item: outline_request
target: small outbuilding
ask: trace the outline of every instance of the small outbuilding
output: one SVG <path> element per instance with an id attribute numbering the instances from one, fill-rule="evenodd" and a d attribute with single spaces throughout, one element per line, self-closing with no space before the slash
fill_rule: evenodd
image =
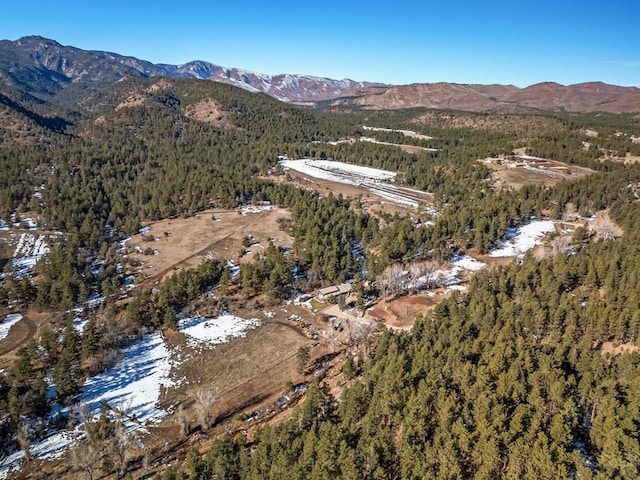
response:
<path id="1" fill-rule="evenodd" d="M 320 301 L 326 302 L 334 300 L 342 295 L 346 296 L 351 293 L 352 288 L 350 284 L 342 283 L 344 284 L 335 285 L 324 288 L 317 290 L 316 294 L 316 298 Z"/>

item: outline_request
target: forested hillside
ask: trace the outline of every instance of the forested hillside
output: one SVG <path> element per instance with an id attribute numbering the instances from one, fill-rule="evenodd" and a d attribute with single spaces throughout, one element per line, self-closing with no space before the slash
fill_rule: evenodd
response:
<path id="1" fill-rule="evenodd" d="M 180 475 L 169 470 L 162 478 L 308 478 L 319 479 L 342 478 L 638 478 L 640 447 L 638 435 L 640 362 L 637 352 L 611 358 L 600 349 L 605 341 L 636 343 L 640 329 L 636 286 L 640 267 L 637 236 L 640 211 L 637 203 L 622 199 L 611 208 L 626 233 L 622 240 L 585 245 L 573 255 L 560 255 L 552 261 L 538 261 L 529 256 L 523 264 L 476 275 L 468 294 L 457 295 L 439 305 L 432 316 L 418 319 L 411 334 L 382 333 L 370 358 L 359 356 L 360 375 L 336 402 L 318 383 L 308 392 L 304 404 L 293 418 L 276 427 L 264 427 L 250 440 L 243 436 L 218 440 L 204 459 L 192 453 Z"/>
<path id="2" fill-rule="evenodd" d="M 54 403 L 72 404 L 85 379 L 113 365 L 122 349 L 147 331 L 176 331 L 179 316 L 205 297 L 211 303 L 215 286 L 244 303 L 275 305 L 323 285 L 352 280 L 362 306 L 365 286 L 371 299 L 380 293 L 379 275 L 389 267 L 406 268 L 412 261 L 444 262 L 457 254 L 486 255 L 508 231 L 535 218 L 607 217 L 615 236 L 577 227 L 566 248 L 474 274 L 466 293 L 454 292 L 429 315 L 417 318 L 411 332 L 378 330 L 374 338 L 345 351 L 343 378 L 350 386 L 336 394 L 322 380 L 312 383 L 290 418 L 243 433 L 216 438 L 205 458 L 192 449 L 185 460 L 157 474 L 162 479 L 256 478 L 366 479 L 482 478 L 637 478 L 640 474 L 640 310 L 636 285 L 640 276 L 640 163 L 640 126 L 635 118 L 605 115 L 499 115 L 413 110 L 398 112 L 299 108 L 227 85 L 203 81 L 128 78 L 64 104 L 47 104 L 23 95 L 1 97 L 0 221 L 23 231 L 22 215 L 34 216 L 55 241 L 31 276 L 19 274 L 6 247 L 0 249 L 2 313 L 34 307 L 53 316 L 56 329 L 25 345 L 0 383 L 1 438 L 6 452 L 24 446 L 24 426 L 45 417 Z M 269 243 L 262 254 L 243 264 L 235 280 L 223 259 L 210 260 L 150 285 L 127 290 L 123 273 L 134 261 L 123 257 L 121 242 L 152 220 L 192 216 L 212 207 L 231 208 L 268 202 L 291 213 L 279 226 L 294 238 L 290 250 Z M 278 162 L 278 157 L 330 159 L 398 172 L 396 182 L 432 193 L 435 204 L 395 214 L 366 210 L 361 199 L 320 193 L 294 183 Z M 591 169 L 589 174 L 548 187 L 535 182 L 518 189 L 497 188 L 484 158 L 504 159 L 518 151 Z M 97 314 L 80 335 L 73 330 L 71 310 L 92 295 L 101 299 Z M 411 137 L 394 131 L 368 131 L 364 126 L 412 130 L 432 139 Z M 369 140 L 382 142 L 423 147 L 415 152 Z M 57 385 L 54 399 L 46 393 L 51 377 Z M 103 467 L 107 475 L 119 476 L 112 465 Z M 621 355 L 615 348 L 622 344 L 629 351 Z"/>

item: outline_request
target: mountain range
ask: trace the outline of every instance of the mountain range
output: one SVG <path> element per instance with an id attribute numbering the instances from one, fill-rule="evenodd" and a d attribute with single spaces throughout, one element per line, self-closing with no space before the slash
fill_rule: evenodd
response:
<path id="1" fill-rule="evenodd" d="M 583 83 L 566 86 L 551 82 L 537 84 L 522 88 L 511 85 L 479 85 L 448 83 L 422 83 L 407 85 L 388 85 L 372 82 L 359 82 L 348 79 L 339 80 L 294 74 L 267 75 L 223 66 L 199 60 L 180 65 L 156 64 L 133 57 L 101 51 L 89 51 L 70 46 L 64 46 L 55 41 L 38 36 L 27 36 L 14 41 L 0 40 L 0 87 L 3 94 L 12 93 L 47 101 L 57 98 L 77 97 L 87 90 L 97 89 L 127 77 L 160 77 L 204 79 L 231 84 L 253 92 L 261 92 L 286 102 L 313 105 L 320 103 L 335 106 L 370 109 L 401 109 L 418 107 L 483 112 L 522 112 L 545 111 L 628 113 L 640 112 L 640 89 L 633 87 L 621 87 L 598 82 Z"/>

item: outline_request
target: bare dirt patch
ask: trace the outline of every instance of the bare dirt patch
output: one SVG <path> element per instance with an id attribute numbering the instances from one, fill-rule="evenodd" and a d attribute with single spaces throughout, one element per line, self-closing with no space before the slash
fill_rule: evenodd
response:
<path id="1" fill-rule="evenodd" d="M 450 292 L 442 290 L 433 291 L 433 295 L 423 294 L 403 296 L 387 302 L 379 301 L 365 312 L 366 317 L 377 319 L 391 329 L 410 330 L 418 316 L 424 315 L 432 311 L 439 303 L 450 295 Z"/>
<path id="2" fill-rule="evenodd" d="M 634 155 L 632 155 L 628 153 L 623 157 L 612 157 L 608 156 L 603 158 L 603 160 L 608 160 L 616 162 L 627 163 L 636 163 L 640 162 L 640 156 Z"/>
<path id="3" fill-rule="evenodd" d="M 191 267 L 199 264 L 207 258 L 239 260 L 239 255 L 243 240 L 247 235 L 251 235 L 255 242 L 266 247 L 270 239 L 278 247 L 290 248 L 293 244 L 293 238 L 279 228 L 278 219 L 283 218 L 287 219 L 291 218 L 290 212 L 284 209 L 274 207 L 269 210 L 264 210 L 253 213 L 242 214 L 240 210 L 214 209 L 201 212 L 193 217 L 166 219 L 148 225 L 150 229 L 149 233 L 135 235 L 127 244 L 130 257 L 144 263 L 139 273 L 144 276 L 138 280 L 150 283 L 160 281 L 168 274 L 179 269 Z M 145 256 L 145 251 L 158 253 Z"/>
<path id="4" fill-rule="evenodd" d="M 126 99 L 115 107 L 115 110 L 118 111 L 124 108 L 129 108 L 142 105 L 146 99 L 146 96 L 140 93 L 134 93 L 129 95 Z"/>
<path id="5" fill-rule="evenodd" d="M 188 408 L 193 406 L 193 395 L 196 389 L 202 385 L 214 392 L 218 400 L 212 414 L 220 420 L 232 417 L 246 408 L 256 409 L 259 405 L 272 401 L 285 390 L 288 381 L 296 382 L 300 376 L 296 369 L 296 356 L 299 346 L 311 345 L 311 341 L 290 322 L 263 318 L 263 324 L 257 328 L 248 332 L 245 337 L 234 339 L 226 343 L 207 348 L 185 348 L 184 355 L 189 357 L 178 369 L 176 378 L 187 378 L 179 388 L 167 394 L 163 400 L 172 405 L 181 403 Z M 176 342 L 183 345 L 184 340 L 177 337 Z"/>
<path id="6" fill-rule="evenodd" d="M 184 112 L 187 117 L 222 128 L 231 128 L 232 126 L 228 119 L 228 113 L 222 110 L 217 102 L 211 99 L 207 99 L 185 107 Z"/>
<path id="7" fill-rule="evenodd" d="M 616 345 L 612 342 L 608 341 L 601 344 L 600 349 L 603 356 L 617 357 L 625 353 L 640 353 L 640 347 L 635 345 L 631 343 L 625 343 Z"/>
<path id="8" fill-rule="evenodd" d="M 493 171 L 491 175 L 494 187 L 498 189 L 519 189 L 526 185 L 534 185 L 553 186 L 563 181 L 579 179 L 591 174 L 593 170 L 553 160 L 546 159 L 524 160 L 517 157 L 503 158 L 487 158 L 480 161 Z"/>

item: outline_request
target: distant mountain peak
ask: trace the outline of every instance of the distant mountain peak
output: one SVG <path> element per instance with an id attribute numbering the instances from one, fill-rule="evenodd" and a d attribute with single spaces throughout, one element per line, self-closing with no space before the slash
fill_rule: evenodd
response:
<path id="1" fill-rule="evenodd" d="M 20 46 L 25 46 L 37 44 L 46 45 L 56 46 L 60 47 L 63 46 L 54 40 L 46 38 L 38 35 L 32 35 L 28 36 L 24 36 L 16 40 L 15 43 Z"/>
<path id="2" fill-rule="evenodd" d="M 70 84 L 85 84 L 114 82 L 131 75 L 148 77 L 163 76 L 175 78 L 191 78 L 209 80 L 232 84 L 253 92 L 262 92 L 288 102 L 316 102 L 348 95 L 352 89 L 380 84 L 288 74 L 267 75 L 237 68 L 225 67 L 201 60 L 194 60 L 181 65 L 157 64 L 131 57 L 103 51 L 91 51 L 62 45 L 54 40 L 32 34 L 14 41 L 0 41 L 0 81 L 10 87 L 41 96 L 50 97 Z M 8 62 L 2 62 L 3 56 Z"/>
<path id="3" fill-rule="evenodd" d="M 355 106 L 378 109 L 395 109 L 419 107 L 476 111 L 524 111 L 539 110 L 584 112 L 603 111 L 614 113 L 629 112 L 640 112 L 640 90 L 634 87 L 621 87 L 600 82 L 588 82 L 567 86 L 554 82 L 543 82 L 521 89 L 512 85 L 475 85 L 441 82 L 428 84 L 394 85 L 356 81 L 346 78 L 341 80 L 298 74 L 267 75 L 238 68 L 225 67 L 201 60 L 194 60 L 181 65 L 156 64 L 133 57 L 102 51 L 90 51 L 62 45 L 56 41 L 32 34 L 14 41 L 0 40 L 0 86 L 43 98 L 51 98 L 72 85 L 78 89 L 97 88 L 130 76 L 149 77 L 194 78 L 231 84 L 252 92 L 262 92 L 286 102 L 305 103 L 333 100 L 336 105 Z"/>

